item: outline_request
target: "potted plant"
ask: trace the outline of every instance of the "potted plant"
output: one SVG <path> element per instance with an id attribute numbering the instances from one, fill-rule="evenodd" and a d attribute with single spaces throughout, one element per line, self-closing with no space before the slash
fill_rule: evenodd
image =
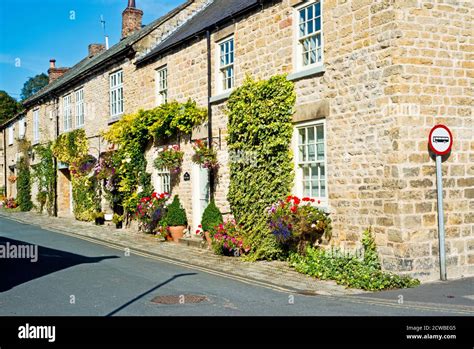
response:
<path id="1" fill-rule="evenodd" d="M 166 169 L 170 170 L 171 173 L 179 173 L 181 170 L 181 165 L 183 160 L 184 154 L 180 149 L 178 145 L 175 145 L 171 147 L 165 147 L 158 155 L 154 162 L 155 168 L 159 170 Z"/>
<path id="2" fill-rule="evenodd" d="M 116 213 L 113 216 L 112 222 L 114 223 L 117 229 L 121 229 L 123 225 L 123 215 L 120 215 Z"/>
<path id="3" fill-rule="evenodd" d="M 97 212 L 94 214 L 95 224 L 98 225 L 104 225 L 105 220 L 103 212 Z"/>
<path id="4" fill-rule="evenodd" d="M 223 219 L 222 214 L 219 209 L 216 205 L 213 199 L 206 208 L 203 213 L 201 221 L 201 225 L 198 227 L 202 229 L 203 236 L 207 242 L 210 248 L 212 244 L 212 236 L 215 231 L 216 227 L 223 223 Z"/>
<path id="5" fill-rule="evenodd" d="M 185 210 L 182 207 L 178 196 L 177 194 L 174 198 L 172 203 L 168 206 L 166 214 L 161 223 L 162 227 L 167 227 L 173 239 L 173 241 L 177 243 L 184 235 L 184 231 L 187 226 L 187 219 Z"/>

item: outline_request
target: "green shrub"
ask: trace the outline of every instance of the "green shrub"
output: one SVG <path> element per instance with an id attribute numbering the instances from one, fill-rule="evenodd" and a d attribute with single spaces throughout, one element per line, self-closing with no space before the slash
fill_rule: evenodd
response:
<path id="1" fill-rule="evenodd" d="M 311 247 L 307 247 L 305 255 L 294 253 L 290 254 L 290 265 L 299 272 L 310 275 L 322 280 L 334 280 L 339 284 L 371 291 L 399 288 L 413 287 L 419 285 L 419 280 L 406 276 L 401 276 L 391 273 L 382 271 L 378 256 L 376 250 L 375 242 L 369 230 L 364 232 L 363 240 L 364 254 L 363 259 L 351 253 L 343 253 L 340 249 L 325 250 Z"/>
<path id="2" fill-rule="evenodd" d="M 187 219 L 185 210 L 182 207 L 178 196 L 177 194 L 174 198 L 172 203 L 167 207 L 167 211 L 161 225 L 168 226 L 187 226 Z"/>
<path id="3" fill-rule="evenodd" d="M 209 232 L 215 227 L 223 223 L 223 218 L 222 214 L 219 209 L 216 205 L 213 199 L 206 208 L 203 213 L 201 222 L 202 228 L 203 231 L 207 231 Z"/>
<path id="4" fill-rule="evenodd" d="M 17 202 L 20 210 L 24 212 L 29 211 L 33 208 L 33 204 L 31 200 L 31 177 L 29 165 L 25 155 L 23 156 L 18 163 L 18 178 L 16 183 L 17 187 Z"/>
<path id="5" fill-rule="evenodd" d="M 232 212 L 237 220 L 243 227 L 245 234 L 245 242 L 252 247 L 250 255 L 246 258 L 251 260 L 280 258 L 284 255 L 282 249 L 271 232 L 267 220 L 265 210 L 278 200 L 289 195 L 293 185 L 294 174 L 292 158 L 290 147 L 293 131 L 292 116 L 294 110 L 295 98 L 294 84 L 286 79 L 285 75 L 279 75 L 264 81 L 257 81 L 247 78 L 242 86 L 234 91 L 228 100 L 227 113 L 229 118 L 227 139 L 231 158 L 236 154 L 241 154 L 250 161 L 235 161 L 230 163 L 230 181 L 228 199 Z"/>

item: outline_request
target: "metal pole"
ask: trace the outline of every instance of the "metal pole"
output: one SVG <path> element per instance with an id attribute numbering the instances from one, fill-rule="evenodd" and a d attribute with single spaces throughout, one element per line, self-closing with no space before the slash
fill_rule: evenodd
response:
<path id="1" fill-rule="evenodd" d="M 439 154 L 436 157 L 437 189 L 437 194 L 438 216 L 438 223 L 439 245 L 440 271 L 440 277 L 443 281 L 447 280 L 446 267 L 445 244 L 444 216 L 443 205 L 443 195 L 442 172 L 442 158 Z"/>

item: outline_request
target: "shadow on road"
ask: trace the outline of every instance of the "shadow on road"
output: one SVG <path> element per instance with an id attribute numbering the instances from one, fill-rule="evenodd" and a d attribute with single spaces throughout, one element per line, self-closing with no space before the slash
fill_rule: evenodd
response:
<path id="1" fill-rule="evenodd" d="M 106 315 L 107 316 L 111 316 L 117 313 L 136 301 L 159 288 L 167 284 L 180 277 L 187 276 L 197 275 L 197 273 L 182 273 L 184 274 L 179 274 L 175 275 L 169 279 L 162 283 L 139 295 L 123 305 Z"/>
<path id="2" fill-rule="evenodd" d="M 81 264 L 97 263 L 107 259 L 119 258 L 118 256 L 88 257 L 76 254 L 37 245 L 37 261 L 32 263 L 31 259 L 23 258 L 0 258 L 0 293 L 11 289 L 21 284 L 67 268 Z M 26 242 L 3 237 L 0 237 L 0 244 L 3 250 L 8 246 L 13 246 L 17 247 L 36 246 Z"/>

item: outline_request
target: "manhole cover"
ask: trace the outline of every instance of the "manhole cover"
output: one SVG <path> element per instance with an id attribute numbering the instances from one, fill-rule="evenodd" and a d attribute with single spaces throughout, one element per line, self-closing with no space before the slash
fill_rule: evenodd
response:
<path id="1" fill-rule="evenodd" d="M 161 304 L 187 304 L 200 303 L 208 300 L 209 299 L 205 296 L 197 295 L 167 295 L 163 296 L 159 296 L 155 297 L 151 300 L 152 303 Z"/>

